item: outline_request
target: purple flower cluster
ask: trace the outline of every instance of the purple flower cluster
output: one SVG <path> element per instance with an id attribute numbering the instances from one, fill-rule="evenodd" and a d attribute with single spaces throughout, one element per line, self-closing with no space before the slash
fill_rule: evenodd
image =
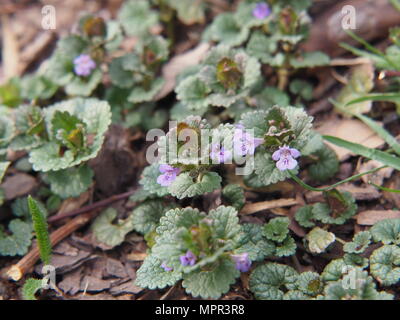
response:
<path id="1" fill-rule="evenodd" d="M 161 164 L 159 167 L 159 171 L 163 174 L 157 177 L 157 183 L 165 187 L 169 186 L 176 178 L 177 176 L 180 172 L 180 168 L 175 168 L 167 164 Z"/>
<path id="2" fill-rule="evenodd" d="M 270 15 L 271 13 L 271 11 L 267 3 L 263 2 L 260 2 L 259 4 L 258 2 L 252 12 L 253 16 L 258 19 L 264 19 Z"/>
<path id="3" fill-rule="evenodd" d="M 180 261 L 182 266 L 192 266 L 196 263 L 196 259 L 197 259 L 195 255 L 189 250 L 188 250 L 185 255 L 181 256 L 180 257 Z"/>
<path id="4" fill-rule="evenodd" d="M 235 154 L 242 156 L 250 155 L 254 155 L 255 149 L 257 147 L 263 143 L 265 141 L 261 138 L 255 138 L 250 134 L 243 129 L 243 125 L 239 124 L 235 130 L 234 133 L 233 141 L 234 145 L 234 150 Z"/>
<path id="5" fill-rule="evenodd" d="M 251 265 L 251 261 L 248 256 L 248 253 L 245 252 L 245 253 L 235 255 L 231 255 L 231 257 L 235 263 L 235 265 L 236 269 L 242 272 L 246 272 L 250 270 Z"/>
<path id="6" fill-rule="evenodd" d="M 232 152 L 220 146 L 221 145 L 217 143 L 212 145 L 211 148 L 210 156 L 212 161 L 218 163 L 216 164 L 226 163 L 230 163 L 232 159 Z"/>
<path id="7" fill-rule="evenodd" d="M 276 167 L 281 171 L 294 169 L 297 166 L 298 162 L 293 158 L 297 158 L 301 155 L 300 153 L 297 149 L 288 147 L 289 146 L 282 146 L 284 147 L 279 147 L 279 149 L 273 153 L 272 158 L 276 163 Z"/>
<path id="8" fill-rule="evenodd" d="M 92 70 L 96 68 L 96 64 L 95 62 L 89 55 L 85 54 L 81 54 L 75 58 L 73 62 L 74 64 L 74 72 L 79 76 L 83 76 L 85 77 L 90 75 L 92 71 Z"/>

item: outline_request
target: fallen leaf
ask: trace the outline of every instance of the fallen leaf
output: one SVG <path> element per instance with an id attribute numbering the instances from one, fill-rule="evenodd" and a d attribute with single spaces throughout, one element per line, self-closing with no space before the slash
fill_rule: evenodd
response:
<path id="1" fill-rule="evenodd" d="M 357 221 L 358 224 L 365 225 L 373 225 L 377 222 L 386 219 L 391 219 L 400 218 L 400 211 L 396 210 L 369 210 L 358 213 L 356 217 Z"/>
<path id="2" fill-rule="evenodd" d="M 342 119 L 336 118 L 336 119 L 328 121 L 323 125 L 316 130 L 321 134 L 334 136 L 351 142 L 360 144 L 366 147 L 372 148 L 376 148 L 384 144 L 383 139 L 376 135 L 376 133 L 361 121 L 353 119 Z M 340 161 L 344 161 L 349 157 L 353 155 L 350 151 L 344 148 L 336 146 L 336 145 L 326 142 L 336 153 Z"/>
<path id="3" fill-rule="evenodd" d="M 394 169 L 390 167 L 386 167 L 376 172 L 362 176 L 361 178 L 366 184 L 370 181 L 375 184 L 380 185 L 382 185 L 384 179 L 390 177 L 394 170 Z M 380 162 L 375 160 L 371 160 L 362 164 L 357 172 L 362 173 L 385 165 Z"/>
<path id="4" fill-rule="evenodd" d="M 351 193 L 353 197 L 357 200 L 373 200 L 377 199 L 381 197 L 381 193 L 371 185 L 367 185 L 366 187 L 359 187 L 352 184 L 344 184 L 337 187 L 338 191 L 346 191 Z M 313 191 L 308 191 L 305 195 L 307 202 L 317 202 L 325 200 L 321 192 Z"/>
<path id="5" fill-rule="evenodd" d="M 36 187 L 37 183 L 35 178 L 25 173 L 17 173 L 17 174 L 7 177 L 4 181 L 0 186 L 3 189 L 6 200 L 11 200 L 19 197 L 29 193 Z"/>
<path id="6" fill-rule="evenodd" d="M 129 253 L 126 257 L 128 260 L 135 261 L 142 261 L 146 258 L 147 254 L 146 253 L 142 253 L 132 252 L 133 253 Z"/>
<path id="7" fill-rule="evenodd" d="M 240 214 L 247 215 L 245 214 L 250 214 L 258 212 L 264 210 L 277 208 L 290 206 L 298 204 L 296 199 L 282 199 L 265 201 L 253 203 L 246 204 L 240 212 Z"/>
<path id="8" fill-rule="evenodd" d="M 208 43 L 203 42 L 193 49 L 186 52 L 182 54 L 176 56 L 169 61 L 162 69 L 162 75 L 165 80 L 165 84 L 158 94 L 156 95 L 155 100 L 159 100 L 166 96 L 174 90 L 176 82 L 176 78 L 178 74 L 182 72 L 186 68 L 198 64 L 202 59 L 210 47 Z"/>

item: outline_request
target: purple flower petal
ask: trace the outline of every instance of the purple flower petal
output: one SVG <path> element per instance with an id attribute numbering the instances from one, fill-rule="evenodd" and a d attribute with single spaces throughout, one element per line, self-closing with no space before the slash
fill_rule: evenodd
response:
<path id="1" fill-rule="evenodd" d="M 161 266 L 164 270 L 168 272 L 173 270 L 173 268 L 168 267 L 165 263 L 164 261 L 161 265 Z"/>
<path id="2" fill-rule="evenodd" d="M 274 161 L 278 161 L 280 159 L 281 155 L 281 150 L 279 149 L 277 150 L 273 153 L 272 158 Z"/>
<path id="3" fill-rule="evenodd" d="M 234 260 L 236 269 L 242 272 L 246 272 L 250 270 L 251 265 L 251 261 L 248 256 L 248 253 L 241 253 L 243 254 L 231 255 L 231 258 Z"/>
<path id="4" fill-rule="evenodd" d="M 271 11 L 267 3 L 263 2 L 261 2 L 256 5 L 252 12 L 253 16 L 258 19 L 264 19 L 270 15 L 271 13 Z"/>
<path id="5" fill-rule="evenodd" d="M 92 70 L 96 68 L 96 63 L 92 60 L 90 56 L 86 54 L 82 54 L 80 55 L 74 59 L 73 64 L 74 62 L 74 72 L 79 76 L 89 76 L 92 71 Z"/>
<path id="6" fill-rule="evenodd" d="M 298 150 L 294 148 L 291 148 L 289 149 L 292 157 L 297 158 L 302 154 L 298 151 Z"/>
<path id="7" fill-rule="evenodd" d="M 294 159 L 291 157 L 281 157 L 281 158 L 276 164 L 277 168 L 282 171 L 286 170 L 290 170 L 294 169 L 297 165 L 298 162 Z"/>
<path id="8" fill-rule="evenodd" d="M 180 256 L 180 261 L 181 265 L 186 266 L 192 266 L 196 263 L 196 259 L 197 259 L 195 255 L 189 250 L 188 250 L 186 254 L 182 256 Z"/>

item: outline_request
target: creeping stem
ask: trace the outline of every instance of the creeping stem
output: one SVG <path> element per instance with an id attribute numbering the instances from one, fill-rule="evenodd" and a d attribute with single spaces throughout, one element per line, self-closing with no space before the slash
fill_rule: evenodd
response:
<path id="1" fill-rule="evenodd" d="M 351 181 L 357 179 L 362 176 L 367 174 L 371 174 L 384 168 L 388 166 L 382 166 L 377 168 L 349 177 L 330 186 L 322 188 L 316 188 L 309 185 L 304 182 L 293 173 L 292 171 L 288 170 L 289 173 L 292 179 L 298 183 L 298 184 L 307 189 L 312 191 L 316 191 L 320 192 L 332 190 L 333 189 L 340 185 Z"/>

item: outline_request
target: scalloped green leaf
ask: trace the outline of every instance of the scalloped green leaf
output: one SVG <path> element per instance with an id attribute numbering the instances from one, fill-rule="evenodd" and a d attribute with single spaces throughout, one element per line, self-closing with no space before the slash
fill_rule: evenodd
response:
<path id="1" fill-rule="evenodd" d="M 295 240 L 290 236 L 289 235 L 280 243 L 276 243 L 275 254 L 275 256 L 282 257 L 290 256 L 294 254 L 295 254 L 297 247 Z"/>
<path id="2" fill-rule="evenodd" d="M 344 259 L 334 259 L 327 264 L 321 274 L 321 278 L 325 281 L 336 281 L 340 279 L 344 273 L 344 271 L 347 265 L 346 264 L 343 260 Z"/>
<path id="3" fill-rule="evenodd" d="M 258 267 L 251 273 L 249 283 L 250 289 L 258 300 L 282 300 L 284 295 L 284 290 L 296 289 L 296 282 L 298 277 L 298 273 L 293 268 L 289 266 L 276 263 L 268 263 Z"/>
<path id="4" fill-rule="evenodd" d="M 91 98 L 88 99 L 76 98 L 55 104 L 45 109 L 45 118 L 49 135 L 52 133 L 52 120 L 55 112 L 58 111 L 62 112 L 66 111 L 81 120 L 86 125 L 86 134 L 92 138 L 90 143 L 86 143 L 85 148 L 74 155 L 74 153 L 70 150 L 65 151 L 64 154 L 60 155 L 60 146 L 52 140 L 35 149 L 30 152 L 29 161 L 33 166 L 33 170 L 46 172 L 51 170 L 56 171 L 68 168 L 89 160 L 97 156 L 104 140 L 104 135 L 111 121 L 111 114 L 110 107 L 107 102 Z"/>
<path id="5" fill-rule="evenodd" d="M 309 296 L 313 296 L 314 297 L 322 292 L 323 288 L 324 288 L 324 284 L 318 273 L 308 271 L 310 272 L 304 272 L 300 274 L 299 275 L 297 281 L 296 280 L 296 285 L 300 291 Z"/>
<path id="6" fill-rule="evenodd" d="M 375 250 L 370 257 L 370 271 L 373 276 L 381 283 L 386 286 L 392 285 L 398 283 L 400 279 L 400 247 L 393 245 L 385 245 L 380 248 Z"/>
<path id="7" fill-rule="evenodd" d="M 152 255 L 148 255 L 145 259 L 141 267 L 137 270 L 135 284 L 140 287 L 147 288 L 152 290 L 157 289 L 162 289 L 168 286 L 171 286 L 181 279 L 182 275 L 181 272 L 173 271 L 165 271 L 161 266 L 162 262 Z"/>
<path id="8" fill-rule="evenodd" d="M 374 224 L 370 231 L 375 242 L 379 242 L 380 241 L 385 244 L 393 244 L 400 245 L 400 219 L 386 219 L 378 222 Z"/>
<path id="9" fill-rule="evenodd" d="M 19 219 L 14 219 L 9 223 L 8 228 L 11 233 L 12 234 L 8 235 L 0 228 L 0 255 L 5 256 L 10 256 L 23 255 L 27 253 L 28 249 L 31 244 L 32 235 L 32 226 L 29 224 Z"/>
<path id="10" fill-rule="evenodd" d="M 306 52 L 301 54 L 300 56 L 291 58 L 290 61 L 291 66 L 295 68 L 309 68 L 327 65 L 329 64 L 330 60 L 329 56 L 323 53 L 318 51 L 313 51 L 315 52 Z"/>
<path id="11" fill-rule="evenodd" d="M 312 154 L 313 156 L 318 158 L 317 163 L 311 165 L 308 169 L 311 178 L 317 181 L 322 182 L 327 180 L 331 178 L 338 172 L 339 168 L 339 162 L 336 153 L 331 149 L 324 144 L 323 147 Z"/>
<path id="12" fill-rule="evenodd" d="M 230 205 L 231 205 L 240 211 L 244 205 L 245 203 L 245 197 L 243 188 L 239 185 L 237 184 L 229 184 L 222 189 L 222 196 L 225 201 Z"/>
<path id="13" fill-rule="evenodd" d="M 22 296 L 24 300 L 37 300 L 35 296 L 36 293 L 42 288 L 43 284 L 43 279 L 40 279 L 28 278 L 25 282 L 22 288 Z"/>
<path id="14" fill-rule="evenodd" d="M 113 208 L 106 208 L 94 221 L 91 227 L 97 240 L 109 246 L 114 247 L 121 244 L 124 240 L 126 235 L 133 230 L 134 226 L 133 225 L 132 219 L 128 218 L 125 220 L 119 220 L 114 225 L 113 221 L 117 216 L 117 211 Z"/>
<path id="15" fill-rule="evenodd" d="M 275 246 L 273 242 L 265 239 L 263 235 L 263 228 L 261 225 L 250 223 L 246 223 L 242 225 L 242 229 L 238 246 L 235 250 L 235 254 L 248 253 L 250 260 L 255 261 L 262 261 L 266 257 L 274 255 L 275 251 Z"/>
<path id="16" fill-rule="evenodd" d="M 122 6 L 118 13 L 118 19 L 121 23 L 125 31 L 128 35 L 135 36 L 140 36 L 145 34 L 149 32 L 151 27 L 155 26 L 158 22 L 159 18 L 157 12 L 151 9 L 149 1 L 141 0 L 131 0 L 125 2 Z"/>
<path id="17" fill-rule="evenodd" d="M 298 209 L 295 214 L 295 220 L 302 226 L 306 228 L 310 228 L 315 226 L 315 221 L 314 223 L 315 218 L 313 212 L 313 206 L 311 205 L 307 205 Z"/>
<path id="18" fill-rule="evenodd" d="M 94 174 L 93 170 L 87 165 L 82 165 L 82 166 L 70 168 L 58 171 L 49 171 L 44 178 L 45 181 L 50 184 L 50 188 L 53 193 L 65 199 L 71 197 L 76 197 L 87 190 L 92 183 Z"/>
<path id="19" fill-rule="evenodd" d="M 157 179 L 160 174 L 161 174 L 159 170 L 159 164 L 155 163 L 154 163 L 149 166 L 148 166 L 143 170 L 142 177 L 139 182 L 143 187 L 143 189 L 151 193 L 151 194 L 155 194 L 160 197 L 162 197 L 168 194 L 169 194 L 168 188 L 161 185 L 157 183 Z"/>
<path id="20" fill-rule="evenodd" d="M 289 218 L 285 217 L 278 217 L 270 220 L 264 227 L 264 234 L 267 239 L 278 242 L 283 242 L 286 238 L 289 232 L 289 222 L 290 224 Z"/>
<path id="21" fill-rule="evenodd" d="M 210 270 L 202 270 L 199 272 L 195 271 L 184 275 L 182 285 L 188 293 L 195 297 L 200 297 L 204 299 L 210 298 L 215 299 L 228 292 L 231 285 L 233 284 L 240 273 L 235 267 L 234 263 L 229 259 L 219 259 L 217 266 Z"/>
<path id="22" fill-rule="evenodd" d="M 153 200 L 148 200 L 142 203 L 135 207 L 131 214 L 133 225 L 135 231 L 144 235 L 153 230 L 158 226 L 160 219 L 164 214 L 166 212 L 176 206 L 172 203 L 167 203 L 160 199 L 155 199 Z"/>
<path id="23" fill-rule="evenodd" d="M 352 253 L 359 254 L 365 251 L 368 247 L 371 241 L 371 233 L 368 231 L 362 231 L 360 232 L 359 232 L 354 236 L 352 241 L 345 244 L 343 248 L 344 251 L 348 253 Z"/>
<path id="24" fill-rule="evenodd" d="M 170 194 L 180 199 L 202 195 L 220 188 L 222 179 L 217 173 L 213 172 L 207 172 L 200 177 L 194 180 L 189 173 L 181 173 L 172 183 L 168 188 Z"/>

